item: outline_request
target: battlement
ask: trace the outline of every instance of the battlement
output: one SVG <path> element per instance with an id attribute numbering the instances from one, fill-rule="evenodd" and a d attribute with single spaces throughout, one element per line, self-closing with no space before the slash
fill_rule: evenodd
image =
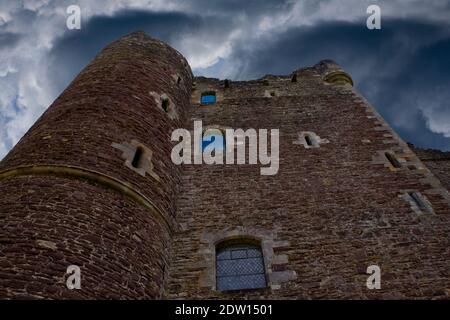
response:
<path id="1" fill-rule="evenodd" d="M 267 74 L 258 79 L 241 81 L 233 81 L 226 79 L 221 80 L 216 78 L 209 78 L 201 76 L 195 77 L 195 83 L 209 83 L 212 85 L 223 86 L 225 89 L 228 85 L 231 89 L 231 83 L 238 87 L 244 85 L 260 84 L 267 86 L 271 83 L 282 82 L 288 82 L 295 83 L 313 79 L 319 81 L 323 81 L 327 83 L 348 84 L 353 85 L 353 81 L 351 78 L 338 64 L 331 60 L 324 60 L 311 67 L 307 67 L 294 70 L 290 75 L 279 75 Z M 342 77 L 343 81 L 331 81 L 339 75 Z"/>
<path id="2" fill-rule="evenodd" d="M 337 93 L 336 89 L 326 87 L 341 86 L 350 88 L 353 84 L 351 77 L 346 73 L 335 63 L 329 60 L 324 60 L 312 67 L 298 69 L 287 75 L 266 75 L 258 79 L 243 81 L 234 81 L 227 79 L 223 79 L 200 77 L 195 77 L 191 102 L 193 103 L 199 102 L 202 94 L 213 91 L 216 95 L 218 104 L 223 100 L 247 98 L 256 98 L 263 97 L 268 98 L 276 96 L 299 96 L 323 94 L 328 91 L 332 95 Z"/>

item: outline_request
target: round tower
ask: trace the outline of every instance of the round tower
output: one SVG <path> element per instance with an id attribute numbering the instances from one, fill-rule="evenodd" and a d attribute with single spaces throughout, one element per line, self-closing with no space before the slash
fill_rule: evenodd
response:
<path id="1" fill-rule="evenodd" d="M 2 275 L 0 279 L 0 298 L 158 298 L 163 297 L 171 235 L 175 224 L 175 197 L 180 176 L 179 168 L 172 163 L 170 138 L 173 130 L 183 126 L 190 97 L 193 77 L 189 65 L 182 55 L 164 43 L 137 32 L 124 37 L 106 47 L 75 79 L 38 120 L 0 164 L 0 264 Z"/>

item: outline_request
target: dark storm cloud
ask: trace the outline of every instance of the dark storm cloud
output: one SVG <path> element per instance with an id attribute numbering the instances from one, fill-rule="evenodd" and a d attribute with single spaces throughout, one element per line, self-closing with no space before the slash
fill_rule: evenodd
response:
<path id="1" fill-rule="evenodd" d="M 449 95 L 437 88 L 450 85 L 450 68 L 449 27 L 416 20 L 391 20 L 383 19 L 382 30 L 367 30 L 364 19 L 353 23 L 335 22 L 324 22 L 309 26 L 290 28 L 279 34 L 270 34 L 254 39 L 250 36 L 233 41 L 231 55 L 219 59 L 217 64 L 208 69 L 196 69 L 196 73 L 219 77 L 225 75 L 234 79 L 245 79 L 258 78 L 266 74 L 288 74 L 297 68 L 313 65 L 323 59 L 333 59 L 352 75 L 357 88 L 374 106 L 404 139 L 417 145 L 450 150 L 450 138 L 443 136 L 443 119 L 450 119 Z M 94 17 L 79 31 L 68 31 L 56 43 L 50 54 L 51 62 L 48 76 L 54 80 L 55 95 L 63 90 L 88 62 L 105 46 L 121 36 L 137 30 L 141 30 L 168 43 L 181 51 L 178 44 L 186 37 L 206 33 L 218 43 L 234 28 L 240 28 L 233 18 L 239 14 L 253 13 L 252 18 L 267 11 L 286 10 L 290 3 L 266 2 L 264 6 L 257 6 L 253 0 L 243 5 L 238 1 L 227 2 L 227 5 L 199 0 L 189 4 L 199 14 L 167 13 L 155 13 L 144 11 L 122 11 L 114 16 Z M 210 16 L 208 12 L 217 12 Z"/>
<path id="2" fill-rule="evenodd" d="M 323 59 L 334 59 L 352 75 L 358 89 L 378 110 L 395 130 L 406 140 L 424 146 L 450 150 L 450 61 L 449 26 L 450 0 L 435 1 L 371 0 L 230 0 L 222 1 L 200 0 L 162 0 L 148 1 L 126 0 L 71 1 L 47 0 L 43 1 L 9 1 L 1 4 L 0 13 L 0 158 L 11 148 L 53 100 L 100 50 L 115 39 L 137 30 L 141 30 L 170 44 L 187 57 L 195 74 L 221 78 L 240 79 L 258 78 L 265 74 L 288 74 L 297 68 L 310 66 Z M 366 27 L 366 9 L 369 4 L 379 4 L 382 12 L 382 30 L 369 31 Z M 81 8 L 82 30 L 66 30 L 66 7 L 78 2 Z"/>
<path id="3" fill-rule="evenodd" d="M 267 0 L 263 1 L 259 0 L 248 0 L 244 1 L 240 0 L 213 1 L 209 0 L 194 0 L 189 3 L 190 9 L 199 13 L 210 12 L 217 14 L 236 14 L 234 13 L 246 14 L 250 17 L 255 18 L 255 16 L 262 14 L 272 13 L 276 11 L 289 9 L 293 6 L 294 2 L 289 0 Z"/>
<path id="4" fill-rule="evenodd" d="M 352 23 L 325 23 L 309 27 L 291 28 L 278 37 L 268 37 L 253 44 L 238 45 L 227 63 L 240 63 L 240 72 L 234 76 L 241 79 L 258 78 L 266 74 L 288 74 L 297 68 L 312 65 L 323 59 L 333 59 L 352 75 L 357 88 L 374 106 L 404 139 L 419 145 L 450 150 L 450 139 L 429 129 L 440 130 L 436 123 L 445 119 L 450 123 L 450 94 L 444 94 L 450 87 L 450 34 L 448 26 L 437 25 L 425 22 L 401 20 L 384 20 L 382 30 L 372 31 L 367 29 L 364 22 Z"/>
<path id="5" fill-rule="evenodd" d="M 10 48 L 15 46 L 21 38 L 22 36 L 21 34 L 9 32 L 0 32 L 0 50 Z"/>
<path id="6" fill-rule="evenodd" d="M 54 94 L 61 92 L 88 62 L 92 60 L 98 52 L 108 44 L 120 37 L 137 30 L 145 31 L 148 35 L 162 40 L 184 53 L 178 44 L 185 38 L 197 38 L 199 42 L 208 42 L 220 44 L 221 40 L 225 41 L 225 37 L 233 30 L 246 27 L 238 25 L 244 21 L 249 24 L 260 16 L 270 13 L 282 12 L 289 9 L 292 5 L 292 1 L 271 0 L 262 2 L 258 0 L 241 1 L 237 0 L 220 1 L 216 2 L 208 0 L 196 0 L 189 3 L 189 13 L 173 12 L 152 12 L 141 10 L 123 10 L 112 16 L 94 16 L 79 30 L 67 30 L 61 38 L 57 39 L 49 55 L 49 64 L 48 77 L 52 79 Z"/>
<path id="7" fill-rule="evenodd" d="M 55 44 L 50 53 L 49 74 L 54 80 L 54 88 L 56 92 L 61 92 L 75 76 L 79 73 L 81 69 L 91 61 L 100 50 L 113 41 L 125 35 L 138 30 L 142 30 L 153 37 L 158 38 L 170 44 L 178 37 L 189 30 L 192 31 L 199 30 L 205 23 L 204 19 L 179 13 L 155 13 L 140 11 L 126 11 L 112 17 L 106 16 L 94 17 L 79 31 L 68 30 Z"/>

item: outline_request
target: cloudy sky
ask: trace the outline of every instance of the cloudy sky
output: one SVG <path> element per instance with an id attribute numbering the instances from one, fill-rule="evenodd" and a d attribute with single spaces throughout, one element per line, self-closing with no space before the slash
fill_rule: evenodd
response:
<path id="1" fill-rule="evenodd" d="M 5 155 L 42 113 L 98 51 L 113 40 L 132 31 L 141 30 L 170 44 L 187 57 L 195 74 L 215 77 L 245 80 L 258 78 L 266 74 L 288 74 L 295 69 L 312 65 L 323 59 L 334 59 L 351 75 L 358 89 L 384 117 L 403 139 L 423 147 L 450 150 L 450 0 L 389 0 L 385 1 L 347 0 L 257 0 L 192 0 L 0 0 L 0 159 Z M 370 30 L 366 28 L 367 6 L 377 4 L 381 9 L 381 30 Z M 81 30 L 70 30 L 66 27 L 67 7 L 74 4 L 81 8 Z"/>

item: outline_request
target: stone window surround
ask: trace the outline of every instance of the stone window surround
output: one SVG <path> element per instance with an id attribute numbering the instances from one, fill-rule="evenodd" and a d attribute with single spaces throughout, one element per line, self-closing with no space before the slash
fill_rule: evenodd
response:
<path id="1" fill-rule="evenodd" d="M 323 139 L 315 133 L 311 131 L 301 131 L 303 132 L 298 132 L 298 138 L 297 140 L 293 142 L 293 144 L 302 145 L 307 149 L 314 148 L 319 148 L 321 144 L 324 144 L 329 143 L 329 139 Z M 306 137 L 307 135 L 310 139 L 312 143 L 312 145 L 308 145 L 306 141 Z"/>
<path id="2" fill-rule="evenodd" d="M 407 167 L 408 162 L 405 157 L 402 157 L 397 153 L 392 150 L 388 149 L 384 150 L 378 150 L 374 156 L 373 155 L 371 164 L 382 164 L 390 170 L 393 171 L 398 171 L 403 169 Z M 386 152 L 387 153 L 395 157 L 395 159 L 399 162 L 400 166 L 401 167 L 395 167 L 389 160 L 386 156 Z"/>
<path id="3" fill-rule="evenodd" d="M 146 146 L 138 141 L 133 139 L 130 143 L 126 142 L 118 143 L 112 143 L 111 146 L 121 151 L 122 151 L 122 158 L 125 159 L 124 166 L 132 170 L 141 176 L 145 177 L 147 173 L 156 180 L 160 181 L 159 177 L 154 171 L 154 167 L 152 161 L 153 152 Z M 141 164 L 139 168 L 137 168 L 132 165 L 132 161 L 138 148 L 142 149 L 143 153 L 141 157 Z"/>
<path id="4" fill-rule="evenodd" d="M 262 96 L 269 98 L 278 97 L 280 94 L 278 90 L 276 89 L 269 89 L 264 91 L 264 95 Z"/>
<path id="5" fill-rule="evenodd" d="M 199 254 L 204 256 L 205 268 L 201 276 L 200 283 L 202 287 L 216 291 L 216 248 L 218 244 L 222 244 L 232 240 L 241 239 L 245 242 L 247 240 L 260 243 L 264 263 L 267 283 L 268 288 L 275 290 L 280 289 L 282 283 L 294 280 L 298 277 L 294 270 L 273 271 L 272 267 L 275 265 L 284 265 L 289 263 L 288 254 L 275 254 L 273 249 L 289 246 L 289 242 L 276 240 L 273 232 L 259 229 L 239 227 L 231 230 L 222 230 L 211 233 L 204 233 L 201 237 Z"/>
<path id="6" fill-rule="evenodd" d="M 175 84 L 179 85 L 183 85 L 184 82 L 181 76 L 177 73 L 171 75 L 173 80 Z"/>
<path id="7" fill-rule="evenodd" d="M 398 196 L 403 199 L 409 203 L 411 208 L 415 213 L 420 214 L 430 214 L 434 213 L 434 211 L 430 202 L 426 197 L 424 194 L 417 190 L 407 189 L 409 190 L 401 190 L 401 194 Z M 410 196 L 410 193 L 416 193 L 420 198 L 420 199 L 424 204 L 426 208 L 420 208 L 417 204 L 415 200 Z"/>
<path id="8" fill-rule="evenodd" d="M 195 83 L 195 87 L 191 95 L 191 104 L 200 105 L 198 106 L 206 107 L 210 108 L 217 107 L 218 103 L 224 100 L 224 95 L 222 87 L 219 87 L 208 85 L 204 83 Z M 216 100 L 214 104 L 210 104 L 206 105 L 201 104 L 201 97 L 204 92 L 210 92 L 208 91 L 213 91 L 215 92 Z"/>
<path id="9" fill-rule="evenodd" d="M 200 99 L 200 104 L 203 105 L 214 105 L 217 101 L 217 97 L 216 92 L 215 90 L 211 90 L 209 91 L 205 91 L 201 92 Z M 208 101 L 204 101 L 203 97 L 214 97 L 214 101 L 210 102 Z"/>
<path id="10" fill-rule="evenodd" d="M 170 119 L 174 120 L 179 118 L 178 114 L 176 110 L 176 107 L 173 101 L 166 93 L 159 94 L 153 91 L 148 94 L 153 97 L 156 104 L 161 111 L 167 114 Z M 167 110 L 164 110 L 163 105 L 163 101 L 167 101 Z"/>

